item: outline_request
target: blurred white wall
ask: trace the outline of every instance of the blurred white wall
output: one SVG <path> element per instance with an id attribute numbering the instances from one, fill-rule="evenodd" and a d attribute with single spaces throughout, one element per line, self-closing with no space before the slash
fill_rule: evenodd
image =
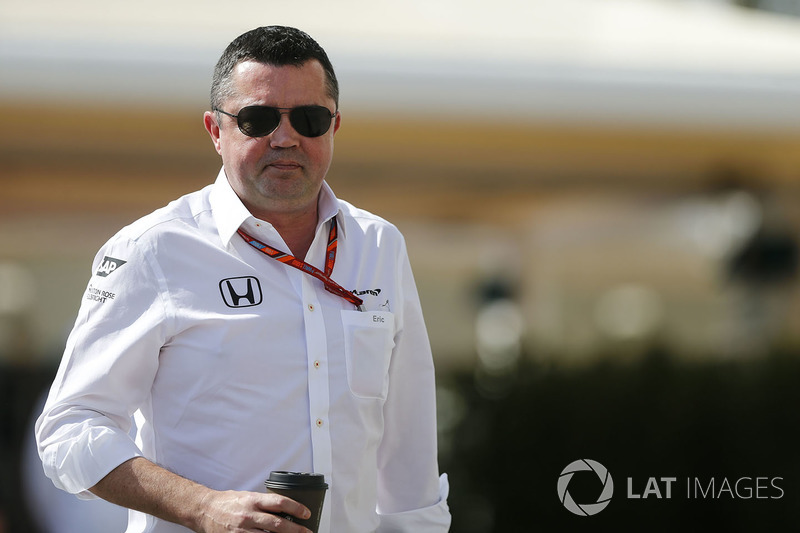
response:
<path id="1" fill-rule="evenodd" d="M 800 92 L 800 20 L 702 0 L 505 0 L 490 2 L 445 0 L 400 2 L 351 0 L 333 3 L 320 0 L 297 3 L 245 0 L 230 2 L 191 1 L 119 3 L 89 0 L 68 3 L 55 0 L 7 0 L 0 7 L 0 94 L 36 100 L 88 99 L 121 103 L 143 102 L 159 106 L 205 106 L 209 74 L 223 47 L 236 35 L 260 24 L 291 24 L 307 30 L 327 48 L 341 77 L 344 108 L 354 110 L 399 110 L 403 112 L 440 113 L 468 120 L 477 115 L 519 120 L 542 119 L 554 121 L 744 127 L 797 128 L 800 111 L 795 103 Z"/>

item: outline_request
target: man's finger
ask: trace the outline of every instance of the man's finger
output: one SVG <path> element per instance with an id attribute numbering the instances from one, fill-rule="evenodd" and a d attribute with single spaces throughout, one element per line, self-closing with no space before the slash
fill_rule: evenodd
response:
<path id="1" fill-rule="evenodd" d="M 296 501 L 284 496 L 277 494 L 272 493 L 268 494 L 264 494 L 259 506 L 264 510 L 269 511 L 286 513 L 300 519 L 306 519 L 310 518 L 311 514 L 310 510 L 305 506 Z"/>

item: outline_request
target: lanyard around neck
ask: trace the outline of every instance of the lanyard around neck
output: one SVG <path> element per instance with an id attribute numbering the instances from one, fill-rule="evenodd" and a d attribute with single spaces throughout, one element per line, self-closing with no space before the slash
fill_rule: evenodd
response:
<path id="1" fill-rule="evenodd" d="M 359 310 L 363 311 L 363 300 L 341 286 L 330 278 L 335 262 L 338 243 L 338 229 L 335 216 L 331 221 L 328 243 L 326 251 L 325 272 L 289 254 L 276 249 L 250 236 L 240 228 L 236 231 L 248 244 L 270 257 L 280 262 L 298 269 L 322 281 L 326 290 L 345 299 L 356 306 Z"/>

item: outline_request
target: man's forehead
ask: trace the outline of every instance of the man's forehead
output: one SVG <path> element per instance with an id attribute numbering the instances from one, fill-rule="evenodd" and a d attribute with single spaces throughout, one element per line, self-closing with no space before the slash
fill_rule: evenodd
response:
<path id="1" fill-rule="evenodd" d="M 318 60 L 310 59 L 298 65 L 277 65 L 251 60 L 240 61 L 234 68 L 231 78 L 234 89 L 225 102 L 236 106 L 255 105 L 269 105 L 279 107 L 292 107 L 300 105 L 312 105 L 335 106 L 328 89 L 327 79 L 324 68 Z"/>
<path id="2" fill-rule="evenodd" d="M 302 63 L 296 64 L 281 65 L 262 62 L 252 59 L 243 60 L 236 64 L 233 70 L 233 74 L 234 78 L 246 78 L 250 76 L 260 76 L 272 74 L 288 73 L 289 74 L 304 72 L 308 71 L 315 72 L 324 78 L 324 69 L 321 63 L 317 60 L 312 58 Z"/>

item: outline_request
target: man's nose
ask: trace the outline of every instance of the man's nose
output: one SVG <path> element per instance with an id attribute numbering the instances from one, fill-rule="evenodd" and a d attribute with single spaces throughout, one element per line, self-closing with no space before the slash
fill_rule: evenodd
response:
<path id="1" fill-rule="evenodd" d="M 282 112 L 278 127 L 269 135 L 270 146 L 277 148 L 285 148 L 295 146 L 299 144 L 299 134 L 290 123 L 288 113 Z"/>

